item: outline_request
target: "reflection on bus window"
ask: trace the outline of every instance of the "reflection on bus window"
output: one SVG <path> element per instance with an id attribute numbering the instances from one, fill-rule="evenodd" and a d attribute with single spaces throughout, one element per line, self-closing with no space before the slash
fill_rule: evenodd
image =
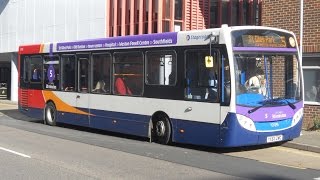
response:
<path id="1" fill-rule="evenodd" d="M 30 80 L 32 82 L 40 83 L 42 79 L 42 61 L 40 56 L 33 56 L 35 57 L 31 57 L 29 62 L 30 62 L 29 68 Z"/>
<path id="2" fill-rule="evenodd" d="M 150 85 L 175 85 L 176 83 L 176 55 L 174 51 L 150 51 L 146 53 L 146 83 Z"/>
<path id="3" fill-rule="evenodd" d="M 186 99 L 198 101 L 200 100 L 203 101 L 218 102 L 219 93 L 218 92 L 218 60 L 218 52 L 212 52 L 213 59 L 217 59 L 215 60 L 213 67 L 206 68 L 204 58 L 210 54 L 209 49 L 203 50 L 198 49 L 196 50 L 189 50 L 185 52 L 186 60 L 186 80 L 187 86 L 185 90 L 185 95 Z"/>
<path id="4" fill-rule="evenodd" d="M 73 55 L 63 55 L 61 59 L 62 67 L 62 71 L 63 71 L 61 79 L 62 89 L 64 91 L 75 91 L 76 84 L 75 63 L 75 56 Z"/>
<path id="5" fill-rule="evenodd" d="M 84 93 L 88 92 L 88 84 L 89 78 L 88 73 L 89 75 L 88 67 L 89 69 L 89 63 L 88 58 L 80 58 L 78 59 L 79 73 L 79 85 L 78 89 L 81 90 L 79 91 Z"/>
<path id="6" fill-rule="evenodd" d="M 93 72 L 92 79 L 92 93 L 105 94 L 107 93 L 108 95 L 110 92 L 110 84 L 111 56 L 110 54 L 93 54 L 92 59 L 92 65 L 93 69 L 92 74 Z"/>
<path id="7" fill-rule="evenodd" d="M 31 73 L 30 68 L 30 59 L 29 57 L 25 57 L 24 59 L 23 68 L 24 66 L 23 73 L 23 78 L 24 82 L 29 82 L 30 78 L 30 71 Z"/>
<path id="8" fill-rule="evenodd" d="M 237 102 L 238 104 L 256 106 L 264 100 L 279 98 L 284 98 L 289 100 L 293 103 L 301 99 L 300 94 L 299 79 L 298 62 L 296 57 L 292 54 L 275 55 L 271 54 L 245 54 L 236 54 L 235 57 L 236 86 Z"/>
<path id="9" fill-rule="evenodd" d="M 115 94 L 124 95 L 134 95 L 138 96 L 142 95 L 143 87 L 143 54 L 140 52 L 130 52 L 128 53 L 115 53 L 114 56 L 114 75 L 113 73 L 114 81 L 114 92 Z"/>

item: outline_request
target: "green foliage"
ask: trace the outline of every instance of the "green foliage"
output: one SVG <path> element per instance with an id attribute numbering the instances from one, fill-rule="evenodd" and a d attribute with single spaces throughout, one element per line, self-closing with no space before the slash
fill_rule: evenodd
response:
<path id="1" fill-rule="evenodd" d="M 320 116 L 319 115 L 315 115 L 313 118 L 313 128 L 311 129 L 316 130 L 320 130 Z"/>

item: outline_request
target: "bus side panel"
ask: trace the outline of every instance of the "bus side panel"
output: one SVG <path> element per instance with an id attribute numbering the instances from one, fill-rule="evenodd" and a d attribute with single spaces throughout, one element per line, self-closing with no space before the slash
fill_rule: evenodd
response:
<path id="1" fill-rule="evenodd" d="M 90 117 L 90 127 L 109 131 L 122 133 L 134 135 L 138 136 L 147 137 L 148 135 L 149 122 L 150 118 L 149 116 L 133 114 L 128 113 L 116 112 L 101 110 L 90 109 L 90 113 L 92 114 Z"/>
<path id="2" fill-rule="evenodd" d="M 24 114 L 29 117 L 41 120 L 43 119 L 43 109 L 35 108 L 28 108 L 27 110 L 25 109 L 20 108 L 20 112 Z"/>
<path id="3" fill-rule="evenodd" d="M 43 95 L 42 90 L 29 90 L 29 96 L 28 100 L 29 100 L 28 106 L 32 108 L 44 109 L 45 105 L 45 100 Z"/>
<path id="4" fill-rule="evenodd" d="M 74 113 L 59 111 L 57 113 L 57 122 L 68 124 L 80 126 L 87 127 L 89 127 L 88 121 L 84 120 L 87 118 L 80 118 L 80 116 L 86 116 L 88 115 L 83 115 Z M 84 111 L 89 111 L 86 109 L 81 109 Z"/>
<path id="5" fill-rule="evenodd" d="M 181 120 L 176 119 L 177 126 L 176 130 L 173 133 L 173 141 L 176 142 L 190 144 L 208 146 L 214 147 L 218 145 L 219 143 L 220 136 L 219 135 L 220 129 L 220 125 L 218 124 L 200 122 Z M 183 129 L 183 133 L 181 132 Z"/>
<path id="6" fill-rule="evenodd" d="M 19 106 L 20 112 L 32 118 L 41 119 L 43 119 L 43 111 L 45 104 L 43 95 L 41 90 L 25 89 L 23 90 L 19 88 Z M 24 91 L 24 93 L 21 92 Z"/>

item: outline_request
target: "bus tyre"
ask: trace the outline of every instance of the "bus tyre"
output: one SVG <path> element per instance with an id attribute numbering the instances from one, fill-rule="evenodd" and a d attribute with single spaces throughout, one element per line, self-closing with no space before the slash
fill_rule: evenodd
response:
<path id="1" fill-rule="evenodd" d="M 55 106 L 52 102 L 50 102 L 46 104 L 45 111 L 45 123 L 51 126 L 55 126 L 56 124 L 56 114 L 57 114 Z"/>
<path id="2" fill-rule="evenodd" d="M 168 116 L 162 115 L 158 115 L 156 119 L 153 122 L 153 138 L 155 142 L 162 144 L 167 144 L 170 142 L 171 134 L 171 127 Z"/>

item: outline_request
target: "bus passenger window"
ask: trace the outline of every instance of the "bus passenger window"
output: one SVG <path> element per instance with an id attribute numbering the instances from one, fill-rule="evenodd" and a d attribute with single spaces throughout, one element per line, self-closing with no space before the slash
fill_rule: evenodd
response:
<path id="1" fill-rule="evenodd" d="M 42 79 L 42 58 L 39 56 L 35 56 L 30 58 L 30 68 L 29 70 L 31 71 L 30 75 L 31 73 L 30 81 L 32 82 L 36 82 L 40 83 Z"/>
<path id="2" fill-rule="evenodd" d="M 176 65 L 176 55 L 175 51 L 148 51 L 146 54 L 146 84 L 151 85 L 170 85 L 172 86 L 176 84 L 176 70 L 177 72 Z"/>
<path id="3" fill-rule="evenodd" d="M 92 75 L 92 85 L 91 83 L 92 89 L 91 93 L 104 94 L 109 94 L 110 92 L 110 82 L 111 62 L 111 54 L 105 53 L 98 53 L 92 55 L 92 64 L 93 70 L 91 71 Z"/>
<path id="4" fill-rule="evenodd" d="M 143 54 L 140 52 L 128 52 L 124 53 L 115 53 L 114 56 L 114 72 L 113 76 L 114 80 L 114 94 L 125 95 L 141 96 L 143 91 Z M 122 91 L 119 89 L 122 88 Z"/>
<path id="5" fill-rule="evenodd" d="M 62 71 L 63 71 L 61 79 L 62 89 L 64 91 L 75 91 L 75 83 L 76 85 L 75 76 L 75 56 L 73 55 L 63 55 L 61 59 L 62 67 Z"/>

